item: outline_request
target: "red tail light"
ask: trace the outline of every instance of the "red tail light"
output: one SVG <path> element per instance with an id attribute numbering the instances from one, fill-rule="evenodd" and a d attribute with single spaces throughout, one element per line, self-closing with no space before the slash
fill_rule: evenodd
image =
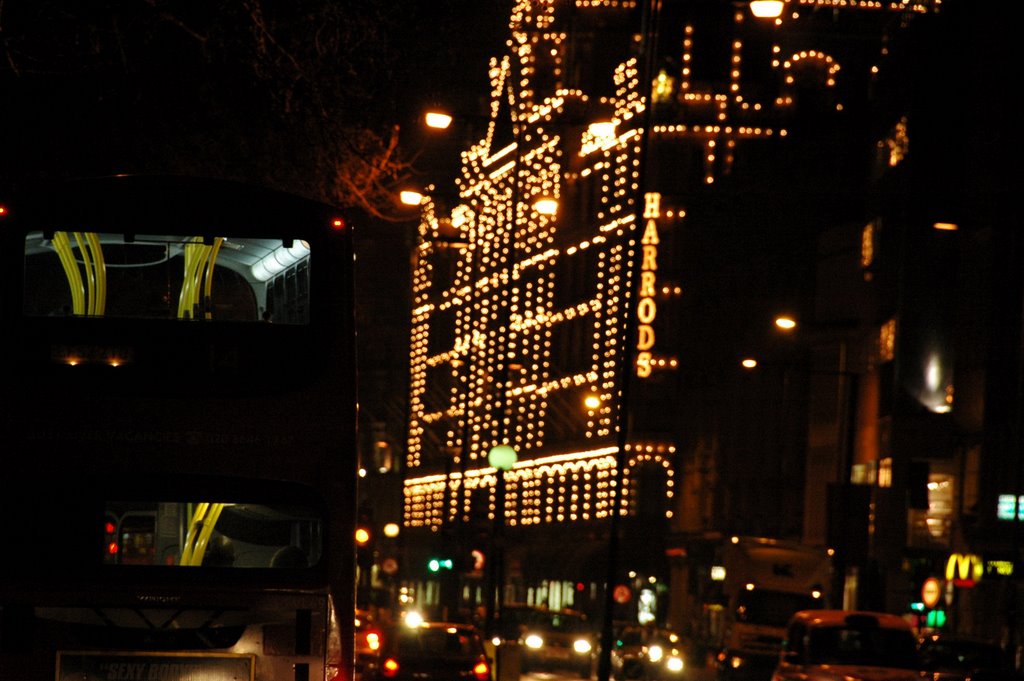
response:
<path id="1" fill-rule="evenodd" d="M 398 661 L 393 658 L 386 658 L 381 666 L 381 672 L 384 677 L 393 677 L 397 674 L 399 667 Z"/>
<path id="2" fill-rule="evenodd" d="M 491 678 L 491 672 L 489 666 L 486 661 L 481 660 L 474 665 L 473 672 L 478 681 L 489 681 Z"/>

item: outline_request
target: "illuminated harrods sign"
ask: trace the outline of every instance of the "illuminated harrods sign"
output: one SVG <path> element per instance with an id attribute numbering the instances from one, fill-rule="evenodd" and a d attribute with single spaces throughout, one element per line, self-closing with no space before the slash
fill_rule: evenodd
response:
<path id="1" fill-rule="evenodd" d="M 660 193 L 645 193 L 645 204 L 644 213 L 645 225 L 641 243 L 642 251 L 641 276 L 638 294 L 637 315 L 638 327 L 636 367 L 638 376 L 644 378 L 652 374 L 652 349 L 655 343 L 655 333 L 652 325 L 657 313 L 655 297 L 656 293 L 657 247 L 659 242 L 656 218 L 660 217 Z"/>
<path id="2" fill-rule="evenodd" d="M 970 588 L 983 578 L 984 570 L 984 565 L 980 557 L 975 554 L 966 554 L 952 553 L 949 558 L 946 567 L 946 581 L 952 581 L 955 586 L 963 588 Z"/>

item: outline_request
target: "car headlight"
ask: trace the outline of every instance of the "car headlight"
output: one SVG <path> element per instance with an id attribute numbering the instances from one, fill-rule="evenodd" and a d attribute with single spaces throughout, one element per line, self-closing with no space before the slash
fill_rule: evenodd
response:
<path id="1" fill-rule="evenodd" d="M 543 639 L 540 635 L 534 634 L 528 634 L 525 639 L 524 642 L 527 647 L 534 649 L 540 649 L 543 645 Z"/>
<path id="2" fill-rule="evenodd" d="M 665 667 L 669 672 L 678 673 L 683 671 L 685 665 L 683 658 L 675 655 L 668 657 L 665 663 Z"/>
<path id="3" fill-rule="evenodd" d="M 661 660 L 664 655 L 664 649 L 659 645 L 653 645 L 648 648 L 647 652 L 649 659 L 653 662 L 657 662 Z"/>
<path id="4" fill-rule="evenodd" d="M 573 642 L 573 647 L 576 652 L 581 654 L 585 654 L 590 652 L 592 648 L 591 644 L 588 640 L 584 639 L 578 639 Z"/>

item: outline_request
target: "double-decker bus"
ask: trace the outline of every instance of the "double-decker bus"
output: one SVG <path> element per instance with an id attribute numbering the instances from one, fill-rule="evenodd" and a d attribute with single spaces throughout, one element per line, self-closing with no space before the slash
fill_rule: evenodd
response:
<path id="1" fill-rule="evenodd" d="M 356 416 L 351 228 L 332 206 L 244 184 L 188 178 L 121 176 L 0 188 L 0 326 L 6 358 L 0 413 L 0 507 L 5 526 L 0 563 L 0 679 L 24 681 L 195 681 L 299 681 L 353 678 L 355 435 Z"/>

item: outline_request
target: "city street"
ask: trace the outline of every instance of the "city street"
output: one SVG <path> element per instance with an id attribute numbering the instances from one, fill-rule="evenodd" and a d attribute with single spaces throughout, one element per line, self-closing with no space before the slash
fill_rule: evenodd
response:
<path id="1" fill-rule="evenodd" d="M 531 671 L 520 676 L 520 681 L 579 681 L 579 677 L 575 674 L 567 671 L 550 672 L 542 671 Z M 713 671 L 703 666 L 688 668 L 682 677 L 682 681 L 712 681 L 714 676 Z M 499 681 L 504 681 L 500 676 L 499 670 Z M 596 673 L 590 679 L 596 679 Z"/>

